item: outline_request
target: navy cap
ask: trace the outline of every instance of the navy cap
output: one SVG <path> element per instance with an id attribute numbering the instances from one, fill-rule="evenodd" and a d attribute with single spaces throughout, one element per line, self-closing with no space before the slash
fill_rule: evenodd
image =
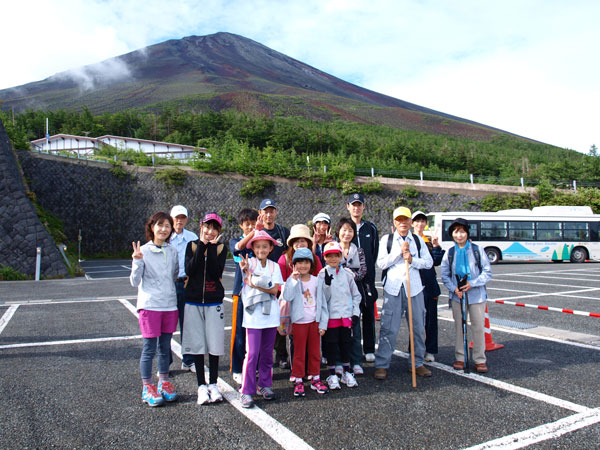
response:
<path id="1" fill-rule="evenodd" d="M 355 202 L 359 202 L 364 205 L 365 201 L 363 194 L 359 193 L 353 193 L 355 194 L 351 194 L 347 202 L 349 204 L 351 204 Z"/>
<path id="2" fill-rule="evenodd" d="M 262 210 L 268 207 L 272 207 L 276 209 L 277 209 L 276 205 L 274 201 L 270 199 L 265 199 L 260 203 L 259 210 Z"/>

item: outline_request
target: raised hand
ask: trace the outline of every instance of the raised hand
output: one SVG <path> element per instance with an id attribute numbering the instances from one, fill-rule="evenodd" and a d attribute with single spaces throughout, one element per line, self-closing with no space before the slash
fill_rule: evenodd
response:
<path id="1" fill-rule="evenodd" d="M 298 280 L 300 278 L 300 274 L 294 266 L 294 267 L 293 271 L 291 275 L 294 280 Z"/>
<path id="2" fill-rule="evenodd" d="M 200 232 L 199 239 L 203 244 L 207 244 L 208 240 L 207 242 L 204 231 L 204 226 L 200 227 Z"/>
<path id="3" fill-rule="evenodd" d="M 210 241 L 208 242 L 212 244 L 217 244 L 219 241 L 221 237 L 221 235 L 220 233 L 217 237 Z"/>
<path id="4" fill-rule="evenodd" d="M 143 253 L 141 252 L 140 245 L 140 241 L 138 241 L 136 246 L 136 242 L 132 242 L 133 251 L 132 256 L 133 259 L 142 259 L 143 257 Z"/>
<path id="5" fill-rule="evenodd" d="M 248 255 L 244 255 L 246 256 L 242 256 L 240 261 L 239 263 L 240 269 L 244 272 L 246 272 L 249 267 Z"/>
<path id="6" fill-rule="evenodd" d="M 263 215 L 263 211 L 261 210 L 257 219 L 256 226 L 255 224 L 255 229 L 256 231 L 260 231 L 264 229 Z"/>

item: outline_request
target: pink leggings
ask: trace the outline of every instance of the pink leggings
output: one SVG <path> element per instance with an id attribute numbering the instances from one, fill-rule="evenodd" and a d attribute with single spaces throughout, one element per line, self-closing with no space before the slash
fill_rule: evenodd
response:
<path id="1" fill-rule="evenodd" d="M 258 366 L 259 376 L 258 385 L 261 387 L 272 387 L 272 381 L 273 352 L 275 337 L 277 332 L 275 327 L 263 329 L 246 329 L 246 354 L 243 365 L 242 377 L 243 375 L 242 394 L 255 395 L 257 391 L 256 380 L 256 372 Z"/>

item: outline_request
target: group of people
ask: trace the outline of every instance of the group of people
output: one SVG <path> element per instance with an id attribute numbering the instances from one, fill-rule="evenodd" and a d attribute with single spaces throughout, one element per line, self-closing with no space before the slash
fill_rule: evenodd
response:
<path id="1" fill-rule="evenodd" d="M 483 326 L 486 295 L 485 285 L 491 278 L 490 264 L 484 251 L 469 241 L 469 223 L 457 218 L 448 229 L 456 244 L 447 252 L 442 250 L 435 236 L 428 238 L 424 233 L 428 217 L 422 212 L 398 206 L 393 213 L 394 231 L 380 239 L 376 225 L 364 219 L 365 197 L 357 192 L 349 197 L 346 205 L 349 216 L 340 218 L 334 230 L 330 215 L 319 211 L 311 220 L 312 230 L 305 224 L 296 224 L 289 229 L 276 222 L 278 207 L 272 199 L 263 200 L 258 209 L 244 208 L 237 216 L 242 235 L 229 241 L 229 249 L 236 263 L 233 291 L 233 310 L 231 340 L 231 370 L 233 378 L 240 386 L 242 407 L 253 407 L 255 394 L 271 401 L 276 396 L 272 388 L 273 353 L 281 370 L 289 368 L 294 397 L 304 397 L 306 384 L 319 395 L 341 388 L 341 384 L 351 388 L 358 386 L 356 376 L 364 375 L 363 362 L 375 363 L 374 379 L 386 380 L 402 319 L 411 301 L 415 367 L 408 368 L 424 378 L 433 375 L 423 363 L 434 361 L 438 351 L 437 302 L 440 292 L 434 267 L 441 264 L 442 282 L 448 289 L 456 327 L 455 370 L 465 369 L 461 301 L 466 306 L 472 323 L 473 358 L 477 372 L 487 372 Z M 137 307 L 143 340 L 140 368 L 142 380 L 142 400 L 153 407 L 178 399 L 169 377 L 171 359 L 170 342 L 178 322 L 181 330 L 182 368 L 196 373 L 198 384 L 198 405 L 223 401 L 217 384 L 219 357 L 224 354 L 224 288 L 221 281 L 228 249 L 221 241 L 222 220 L 217 213 L 207 213 L 202 219 L 198 236 L 185 228 L 188 218 L 186 207 L 177 204 L 169 213 L 155 213 L 146 224 L 147 244 L 133 243 L 131 284 L 138 287 Z M 378 345 L 376 350 L 375 316 L 377 311 L 376 266 L 381 269 L 384 296 Z M 152 382 L 152 361 L 157 353 L 158 385 Z M 209 379 L 207 384 L 204 373 L 204 355 L 208 355 Z M 321 363 L 327 366 L 327 379 L 321 380 Z"/>

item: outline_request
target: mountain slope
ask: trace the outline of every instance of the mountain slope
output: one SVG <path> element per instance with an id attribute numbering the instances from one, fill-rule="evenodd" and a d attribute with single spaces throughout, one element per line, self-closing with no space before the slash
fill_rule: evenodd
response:
<path id="1" fill-rule="evenodd" d="M 270 115 L 298 115 L 317 120 L 343 120 L 384 125 L 406 129 L 478 139 L 487 139 L 501 131 L 478 123 L 439 112 L 365 89 L 339 79 L 249 39 L 229 33 L 219 33 L 208 36 L 192 36 L 177 40 L 171 40 L 95 64 L 55 75 L 44 80 L 0 91 L 3 110 L 14 107 L 17 112 L 27 109 L 79 109 L 85 106 L 95 113 L 113 112 L 128 108 L 161 108 L 170 103 L 200 111 L 209 109 L 219 111 L 227 109 Z"/>

